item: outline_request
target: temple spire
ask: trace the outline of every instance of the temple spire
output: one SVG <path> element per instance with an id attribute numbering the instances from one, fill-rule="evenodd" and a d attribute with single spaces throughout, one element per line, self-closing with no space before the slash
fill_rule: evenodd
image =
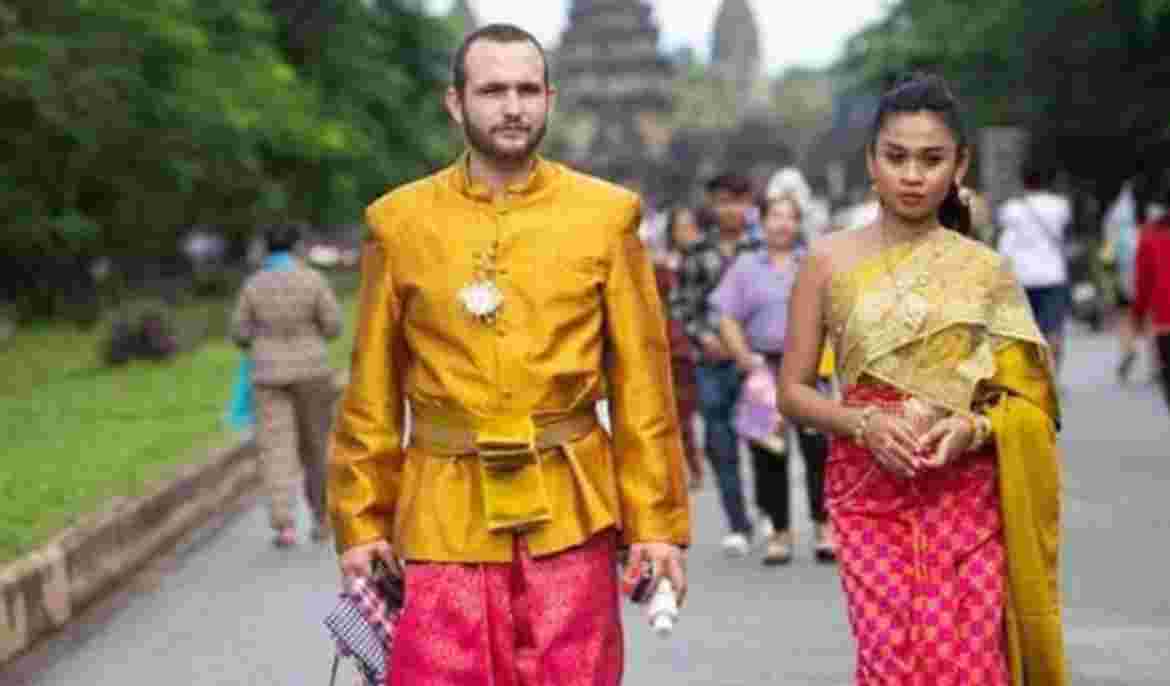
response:
<path id="1" fill-rule="evenodd" d="M 615 179 L 641 177 L 646 173 L 647 165 L 663 157 L 670 133 L 663 128 L 663 114 L 670 112 L 672 65 L 658 50 L 659 29 L 650 5 L 643 0 L 574 0 L 570 8 L 568 25 L 562 36 L 556 56 L 554 73 L 561 86 L 561 96 L 565 109 L 583 117 L 588 121 L 586 141 L 571 157 L 581 158 L 595 173 Z"/>
<path id="2" fill-rule="evenodd" d="M 732 83 L 737 101 L 744 110 L 752 105 L 757 96 L 758 87 L 762 74 L 762 44 L 758 22 L 748 0 L 723 0 L 717 15 L 712 35 L 711 60 L 713 70 L 717 76 Z"/>

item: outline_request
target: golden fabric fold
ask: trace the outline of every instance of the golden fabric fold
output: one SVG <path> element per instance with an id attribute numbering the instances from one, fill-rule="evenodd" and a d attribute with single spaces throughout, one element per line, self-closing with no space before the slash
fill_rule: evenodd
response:
<path id="1" fill-rule="evenodd" d="M 1009 570 L 1008 587 L 1009 649 L 1012 655 L 1013 683 L 1022 686 L 1064 686 L 1068 681 L 1062 629 L 1062 602 L 1059 585 L 1060 569 L 1059 547 L 1061 538 L 1060 507 L 1061 479 L 1055 429 L 1056 404 L 1046 367 L 1035 350 L 1023 344 L 1014 344 L 997 355 L 997 372 L 990 384 L 1008 390 L 986 412 L 993 425 L 999 462 L 999 478 Z"/>

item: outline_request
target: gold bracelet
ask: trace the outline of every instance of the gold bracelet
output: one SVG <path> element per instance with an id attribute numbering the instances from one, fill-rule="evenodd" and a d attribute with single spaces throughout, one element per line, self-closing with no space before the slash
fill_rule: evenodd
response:
<path id="1" fill-rule="evenodd" d="M 865 435 L 868 429 L 868 425 L 872 417 L 878 410 L 877 406 L 869 405 L 862 410 L 853 432 L 853 439 L 856 444 L 860 446 L 866 447 Z"/>
<path id="2" fill-rule="evenodd" d="M 990 421 L 987 417 L 980 415 L 976 415 L 970 419 L 974 431 L 970 449 L 974 451 L 981 449 L 987 444 L 992 432 L 992 426 Z"/>

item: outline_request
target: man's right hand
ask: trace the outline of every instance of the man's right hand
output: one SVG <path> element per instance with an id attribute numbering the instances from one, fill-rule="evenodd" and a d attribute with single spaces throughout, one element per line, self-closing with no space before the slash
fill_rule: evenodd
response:
<path id="1" fill-rule="evenodd" d="M 401 575 L 401 568 L 389 543 L 383 539 L 369 543 L 355 546 L 343 552 L 340 563 L 343 578 L 368 577 L 372 574 L 373 562 L 376 558 L 382 560 L 393 573 Z"/>

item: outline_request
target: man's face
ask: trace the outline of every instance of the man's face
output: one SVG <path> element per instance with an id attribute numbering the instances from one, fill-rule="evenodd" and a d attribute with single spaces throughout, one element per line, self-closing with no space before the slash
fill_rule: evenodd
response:
<path id="1" fill-rule="evenodd" d="M 507 165 L 523 163 L 533 155 L 546 133 L 548 116 L 555 97 L 555 90 L 546 86 L 544 61 L 537 47 L 526 41 L 503 43 L 484 39 L 474 42 L 467 52 L 465 65 L 467 78 L 462 94 L 452 88 L 447 92 L 446 103 L 450 115 L 462 126 L 469 146 L 487 161 Z"/>
<path id="2" fill-rule="evenodd" d="M 716 189 L 711 193 L 710 202 L 721 232 L 731 234 L 741 232 L 746 228 L 747 216 L 749 210 L 752 205 L 751 193 L 735 193 L 726 189 Z"/>

